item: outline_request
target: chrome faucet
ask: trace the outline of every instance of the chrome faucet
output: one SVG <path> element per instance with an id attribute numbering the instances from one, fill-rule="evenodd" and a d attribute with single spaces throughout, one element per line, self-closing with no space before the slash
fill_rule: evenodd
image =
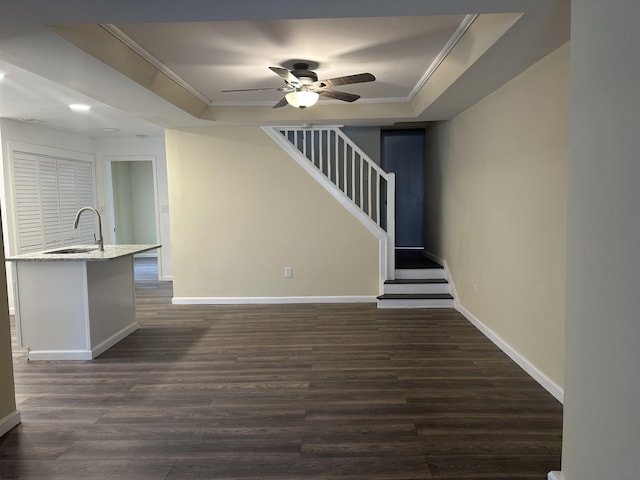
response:
<path id="1" fill-rule="evenodd" d="M 74 229 L 77 229 L 81 213 L 88 210 L 93 212 L 97 216 L 98 220 L 99 237 L 96 240 L 95 231 L 94 234 L 94 238 L 95 242 L 99 247 L 99 251 L 104 251 L 104 243 L 103 238 L 101 221 L 101 217 L 98 211 L 92 207 L 88 206 L 80 209 L 76 214 L 74 222 Z"/>

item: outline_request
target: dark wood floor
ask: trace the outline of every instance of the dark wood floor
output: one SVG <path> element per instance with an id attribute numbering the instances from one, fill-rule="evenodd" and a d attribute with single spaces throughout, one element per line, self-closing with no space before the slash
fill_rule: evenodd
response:
<path id="1" fill-rule="evenodd" d="M 22 479 L 320 479 L 545 479 L 548 471 L 560 469 L 562 407 L 557 402 L 454 310 L 377 310 L 375 305 L 171 306 L 171 283 L 155 283 L 153 268 L 141 268 L 137 288 L 140 329 L 92 362 L 27 362 L 19 348 L 14 350 L 16 389 L 23 423 L 0 440 L 0 479 Z"/>

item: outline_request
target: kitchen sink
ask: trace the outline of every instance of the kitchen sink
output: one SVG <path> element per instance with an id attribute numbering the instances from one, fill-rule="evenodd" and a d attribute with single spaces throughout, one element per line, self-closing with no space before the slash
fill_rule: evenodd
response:
<path id="1" fill-rule="evenodd" d="M 50 251 L 43 253 L 50 254 L 73 254 L 86 253 L 97 250 L 97 247 L 68 247 Z"/>

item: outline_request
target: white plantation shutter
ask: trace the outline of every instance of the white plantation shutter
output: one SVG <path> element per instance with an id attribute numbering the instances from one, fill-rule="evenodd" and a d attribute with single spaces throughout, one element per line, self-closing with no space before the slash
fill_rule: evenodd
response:
<path id="1" fill-rule="evenodd" d="M 62 238 L 61 231 L 61 225 L 59 209 L 57 169 L 55 159 L 40 158 L 38 162 L 38 173 L 40 200 L 42 214 L 43 232 L 43 248 L 55 247 L 60 244 Z"/>
<path id="2" fill-rule="evenodd" d="M 77 210 L 85 206 L 94 206 L 94 194 L 93 189 L 91 164 L 76 162 L 75 168 L 76 182 L 76 194 Z M 96 231 L 97 220 L 95 215 L 91 212 L 87 212 L 82 214 L 76 233 L 78 237 L 77 243 L 85 244 L 94 242 L 94 234 Z"/>
<path id="3" fill-rule="evenodd" d="M 73 228 L 73 222 L 77 211 L 84 206 L 94 206 L 92 163 L 85 161 L 57 158 L 24 152 L 14 151 L 13 156 L 15 207 L 18 253 L 24 253 L 66 245 L 92 243 L 96 217 L 90 214 L 82 215 L 78 230 Z"/>
<path id="4" fill-rule="evenodd" d="M 93 192 L 90 175 L 79 175 L 78 170 L 80 169 L 79 162 L 67 160 L 58 160 L 58 172 L 60 207 L 60 216 L 62 224 L 62 244 L 67 245 L 74 244 L 93 243 L 93 234 L 95 231 L 95 216 L 91 213 L 83 213 L 78 224 L 78 229 L 74 229 L 73 225 L 76 213 L 81 208 L 85 206 L 93 206 Z M 81 191 L 85 191 L 89 188 L 90 198 L 86 199 L 86 194 L 81 194 Z M 80 185 L 80 182 L 87 182 L 88 179 L 88 184 Z M 84 199 L 85 203 L 81 203 Z"/>
<path id="5" fill-rule="evenodd" d="M 17 245 L 19 253 L 39 250 L 44 245 L 43 226 L 43 215 L 40 198 L 40 191 L 38 179 L 38 163 L 37 156 L 15 151 L 14 157 L 15 205 L 15 214 L 17 226 Z"/>

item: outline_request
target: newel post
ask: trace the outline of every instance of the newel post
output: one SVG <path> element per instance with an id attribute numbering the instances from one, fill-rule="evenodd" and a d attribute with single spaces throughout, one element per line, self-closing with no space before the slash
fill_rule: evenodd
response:
<path id="1" fill-rule="evenodd" d="M 387 209 L 386 213 L 387 221 L 387 271 L 386 280 L 395 280 L 395 173 L 387 173 Z"/>

